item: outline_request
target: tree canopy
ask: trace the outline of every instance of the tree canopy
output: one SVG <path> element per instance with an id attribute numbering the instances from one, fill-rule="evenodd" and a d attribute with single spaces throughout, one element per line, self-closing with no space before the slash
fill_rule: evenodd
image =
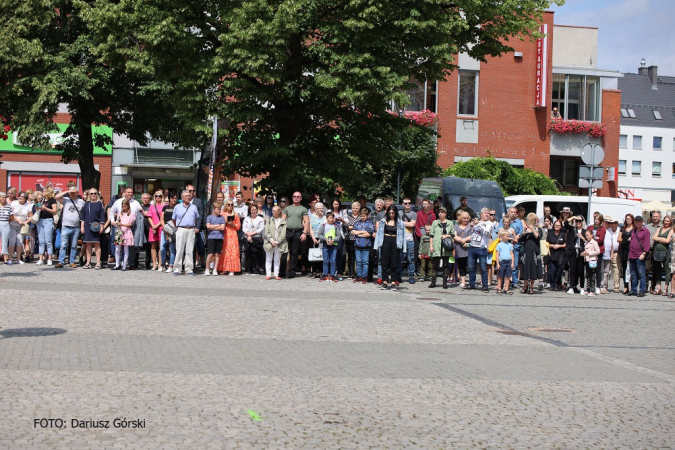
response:
<path id="1" fill-rule="evenodd" d="M 282 192 L 297 188 L 326 191 L 340 186 L 352 193 L 364 184 L 382 181 L 382 168 L 390 170 L 400 156 L 398 136 L 411 123 L 385 111 L 391 101 L 404 105 L 411 80 L 439 80 L 455 68 L 454 57 L 460 51 L 480 60 L 512 50 L 507 43 L 510 38 L 534 35 L 541 12 L 550 6 L 551 0 L 404 0 L 390 3 L 373 0 L 260 0 L 237 1 L 187 0 L 101 0 L 87 3 L 78 1 L 93 38 L 92 53 L 109 67 L 143 79 L 150 78 L 167 87 L 168 101 L 180 127 L 156 137 L 189 146 L 206 144 L 210 128 L 205 119 L 214 116 L 230 120 L 230 126 L 221 131 L 219 145 L 224 172 L 256 177 L 267 175 L 262 184 Z"/>
<path id="2" fill-rule="evenodd" d="M 526 194 L 535 195 L 561 195 L 556 181 L 541 173 L 530 169 L 515 168 L 506 161 L 500 161 L 489 155 L 489 157 L 474 158 L 454 164 L 443 172 L 443 176 L 453 176 L 461 178 L 466 178 L 496 181 L 506 196 Z"/>

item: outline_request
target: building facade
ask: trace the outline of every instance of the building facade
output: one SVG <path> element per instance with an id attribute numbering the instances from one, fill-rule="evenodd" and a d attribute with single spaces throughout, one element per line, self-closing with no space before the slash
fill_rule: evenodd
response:
<path id="1" fill-rule="evenodd" d="M 655 200 L 670 204 L 675 201 L 675 77 L 659 76 L 657 66 L 647 67 L 643 64 L 638 70 L 638 74 L 626 73 L 619 83 L 622 94 L 618 173 L 619 177 L 619 197 L 638 199 L 646 203 Z"/>

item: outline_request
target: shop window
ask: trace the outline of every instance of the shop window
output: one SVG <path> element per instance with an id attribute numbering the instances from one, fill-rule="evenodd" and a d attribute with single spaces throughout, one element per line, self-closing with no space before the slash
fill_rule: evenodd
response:
<path id="1" fill-rule="evenodd" d="M 633 136 L 633 149 L 641 149 L 642 147 L 642 136 Z"/>
<path id="2" fill-rule="evenodd" d="M 662 150 L 662 137 L 658 137 L 654 136 L 653 139 L 653 150 Z"/>
<path id="3" fill-rule="evenodd" d="M 579 165 L 578 161 L 572 160 L 552 160 L 550 171 L 551 178 L 555 179 L 561 186 L 578 186 L 578 179 Z"/>
<path id="4" fill-rule="evenodd" d="M 661 177 L 661 167 L 662 163 L 660 162 L 653 162 L 652 165 L 652 177 Z"/>
<path id="5" fill-rule="evenodd" d="M 620 135 L 620 140 L 619 144 L 620 148 L 627 148 L 627 135 Z"/>
<path id="6" fill-rule="evenodd" d="M 477 116 L 478 85 L 479 76 L 478 72 L 470 71 L 460 71 L 459 74 L 458 115 L 464 115 Z"/>
<path id="7" fill-rule="evenodd" d="M 618 171 L 619 174 L 622 175 L 626 175 L 626 160 L 619 160 Z"/>
<path id="8" fill-rule="evenodd" d="M 632 164 L 632 175 L 635 176 L 640 176 L 641 174 L 641 161 L 633 161 Z"/>
<path id="9" fill-rule="evenodd" d="M 577 75 L 553 74 L 552 101 L 553 106 L 557 107 L 563 119 L 568 120 L 601 121 L 601 98 L 600 77 Z"/>

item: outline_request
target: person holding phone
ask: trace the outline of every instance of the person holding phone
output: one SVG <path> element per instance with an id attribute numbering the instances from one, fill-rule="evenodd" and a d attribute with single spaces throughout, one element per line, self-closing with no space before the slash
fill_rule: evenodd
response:
<path id="1" fill-rule="evenodd" d="M 229 198 L 226 203 L 225 208 L 222 214 L 225 219 L 225 229 L 222 255 L 217 268 L 219 272 L 223 273 L 228 272 L 230 276 L 234 276 L 235 272 L 241 272 L 241 267 L 240 250 L 238 232 L 241 228 L 241 224 L 239 214 L 234 209 L 234 202 Z M 248 209 L 245 214 L 248 215 Z"/>

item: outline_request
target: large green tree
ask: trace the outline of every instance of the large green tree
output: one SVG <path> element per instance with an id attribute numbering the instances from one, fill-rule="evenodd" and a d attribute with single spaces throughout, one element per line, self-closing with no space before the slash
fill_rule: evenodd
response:
<path id="1" fill-rule="evenodd" d="M 364 184 L 382 181 L 382 171 L 399 157 L 398 136 L 410 122 L 384 112 L 391 100 L 403 105 L 410 80 L 441 79 L 454 68 L 454 56 L 461 51 L 481 60 L 510 51 L 508 38 L 533 36 L 542 12 L 552 4 L 551 0 L 256 0 L 99 0 L 88 5 L 84 17 L 97 39 L 95 53 L 105 64 L 141 78 L 150 77 L 172 86 L 169 96 L 172 108 L 182 127 L 164 137 L 188 146 L 206 142 L 209 130 L 205 118 L 212 116 L 230 119 L 230 126 L 221 132 L 219 144 L 225 173 L 237 172 L 249 176 L 269 175 L 263 183 L 283 193 L 298 187 L 326 192 L 339 185 L 353 193 Z"/>
<path id="2" fill-rule="evenodd" d="M 164 101 L 166 86 L 150 77 L 141 77 L 104 63 L 92 53 L 95 33 L 83 19 L 82 9 L 88 7 L 86 2 L 66 0 L 0 0 L 0 91 L 0 113 L 9 119 L 10 125 L 20 133 L 21 140 L 39 148 L 51 148 L 44 135 L 59 130 L 53 121 L 56 113 L 65 109 L 71 116 L 71 122 L 64 134 L 64 141 L 54 149 L 61 152 L 64 162 L 79 162 L 84 187 L 99 187 L 100 173 L 95 168 L 93 155 L 94 147 L 112 143 L 109 137 L 92 133 L 92 124 L 110 125 L 116 132 L 129 135 L 133 139 L 144 142 L 148 139 L 149 133 L 169 135 L 175 128 L 174 116 Z"/>

